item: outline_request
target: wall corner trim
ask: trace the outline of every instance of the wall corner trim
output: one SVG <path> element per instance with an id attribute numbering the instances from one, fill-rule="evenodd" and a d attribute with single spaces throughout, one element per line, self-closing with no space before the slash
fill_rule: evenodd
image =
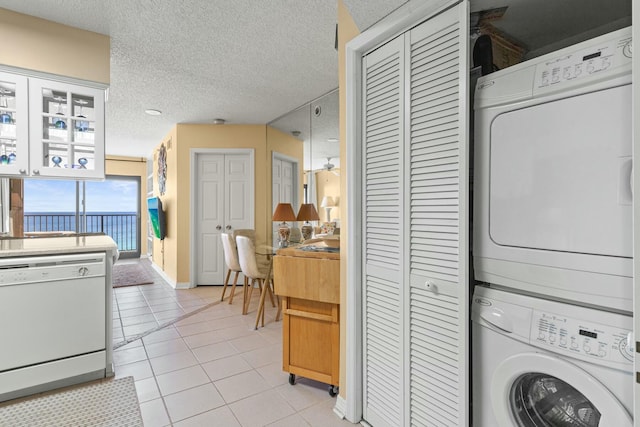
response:
<path id="1" fill-rule="evenodd" d="M 338 395 L 336 399 L 336 403 L 333 409 L 333 412 L 341 419 L 345 419 L 346 417 L 347 402 L 346 401 L 342 396 Z"/>

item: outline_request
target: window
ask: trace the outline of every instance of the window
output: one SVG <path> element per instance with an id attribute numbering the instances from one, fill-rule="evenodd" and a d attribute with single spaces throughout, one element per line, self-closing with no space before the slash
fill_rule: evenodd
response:
<path id="1" fill-rule="evenodd" d="M 22 190 L 22 198 L 12 197 L 13 235 L 20 236 L 19 225 L 22 224 L 24 236 L 35 236 L 86 233 L 103 233 L 112 237 L 117 244 L 122 257 L 140 257 L 140 177 L 108 176 L 105 181 L 29 180 L 12 180 L 12 194 L 18 194 Z M 22 199 L 22 210 L 16 201 Z"/>

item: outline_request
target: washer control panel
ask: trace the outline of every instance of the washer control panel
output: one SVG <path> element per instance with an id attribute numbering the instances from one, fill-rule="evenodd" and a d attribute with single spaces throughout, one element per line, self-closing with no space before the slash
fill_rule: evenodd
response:
<path id="1" fill-rule="evenodd" d="M 556 314 L 534 310 L 531 324 L 530 343 L 542 347 L 551 347 L 555 352 L 559 351 L 569 354 L 579 354 L 604 360 L 627 364 L 633 361 L 632 351 L 628 346 L 631 331 L 597 323 L 570 318 Z"/>
<path id="2" fill-rule="evenodd" d="M 608 40 L 603 40 L 600 44 L 562 55 L 539 63 L 536 67 L 534 88 L 544 88 L 565 82 L 588 77 L 603 71 L 630 64 L 632 55 L 632 49 L 631 34 L 625 37 Z"/>

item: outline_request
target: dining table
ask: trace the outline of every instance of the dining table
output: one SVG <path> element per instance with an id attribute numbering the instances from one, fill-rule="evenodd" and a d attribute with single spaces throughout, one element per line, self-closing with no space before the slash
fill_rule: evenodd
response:
<path id="1" fill-rule="evenodd" d="M 264 317 L 265 312 L 264 307 L 265 298 L 268 291 L 269 280 L 273 280 L 271 277 L 273 269 L 273 257 L 281 247 L 263 244 L 265 245 L 256 245 L 256 254 L 259 255 L 266 256 L 268 261 L 265 284 L 262 288 L 259 301 L 258 310 L 256 316 L 255 325 L 254 329 L 257 330 L 261 322 L 264 328 Z M 280 309 L 279 309 L 276 315 L 276 321 L 280 321 Z M 280 308 L 280 303 L 278 301 L 278 307 Z M 290 247 L 295 245 L 289 245 Z"/>

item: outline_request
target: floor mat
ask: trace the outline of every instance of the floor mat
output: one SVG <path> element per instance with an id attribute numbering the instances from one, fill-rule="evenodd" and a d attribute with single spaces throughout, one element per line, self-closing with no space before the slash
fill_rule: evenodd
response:
<path id="1" fill-rule="evenodd" d="M 116 263 L 113 267 L 112 280 L 112 284 L 113 288 L 120 287 L 140 285 L 153 283 L 153 279 L 150 273 L 142 266 L 137 263 L 129 263 L 120 264 Z"/>
<path id="2" fill-rule="evenodd" d="M 0 425 L 16 427 L 75 426 L 100 427 L 142 427 L 143 423 L 141 415 L 133 376 L 125 378 L 106 380 L 88 385 L 70 388 L 57 392 L 52 392 L 32 398 L 28 398 L 0 407 Z"/>

